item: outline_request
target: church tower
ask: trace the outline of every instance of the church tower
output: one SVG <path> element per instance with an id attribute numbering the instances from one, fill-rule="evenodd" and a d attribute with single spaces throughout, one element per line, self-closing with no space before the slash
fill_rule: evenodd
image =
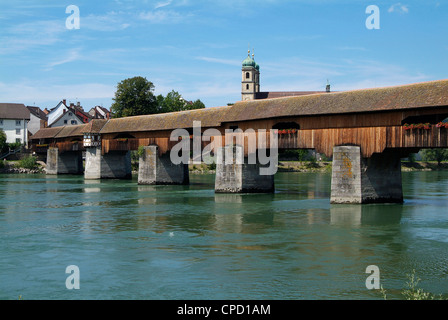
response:
<path id="1" fill-rule="evenodd" d="M 248 57 L 243 61 L 242 66 L 242 101 L 252 100 L 256 100 L 256 95 L 260 90 L 260 69 L 259 65 L 255 62 L 254 58 L 254 54 L 250 55 L 250 49 L 248 52 Z"/>

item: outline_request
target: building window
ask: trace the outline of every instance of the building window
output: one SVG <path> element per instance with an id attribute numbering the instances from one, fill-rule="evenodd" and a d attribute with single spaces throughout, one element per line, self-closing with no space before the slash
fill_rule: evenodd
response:
<path id="1" fill-rule="evenodd" d="M 20 138 L 16 138 L 16 143 L 21 143 L 22 142 Z"/>
<path id="2" fill-rule="evenodd" d="M 16 126 L 21 126 L 21 120 L 16 120 Z"/>
<path id="3" fill-rule="evenodd" d="M 250 79 L 250 73 L 248 72 L 246 72 L 246 79 Z"/>
<path id="4" fill-rule="evenodd" d="M 249 84 L 246 84 L 246 90 L 249 90 Z"/>
<path id="5" fill-rule="evenodd" d="M 64 124 L 67 124 L 68 122 L 68 120 L 64 120 Z"/>
<path id="6" fill-rule="evenodd" d="M 16 129 L 16 135 L 20 135 L 21 133 L 21 129 Z"/>
<path id="7" fill-rule="evenodd" d="M 3 120 L 0 120 L 0 125 L 3 125 Z"/>
<path id="8" fill-rule="evenodd" d="M 77 121 L 76 120 L 72 120 L 71 123 L 72 125 L 76 125 L 77 123 Z"/>

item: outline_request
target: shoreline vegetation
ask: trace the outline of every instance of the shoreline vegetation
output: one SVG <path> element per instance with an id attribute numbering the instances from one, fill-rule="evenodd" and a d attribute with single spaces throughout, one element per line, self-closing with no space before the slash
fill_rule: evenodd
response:
<path id="1" fill-rule="evenodd" d="M 17 161 L 8 161 L 4 160 L 0 161 L 0 174 L 38 174 L 45 173 L 46 164 L 42 161 L 38 161 L 35 157 L 30 156 Z"/>
<path id="2" fill-rule="evenodd" d="M 278 166 L 278 172 L 314 173 L 331 173 L 332 169 L 332 161 L 279 161 Z M 45 173 L 45 163 L 41 161 L 37 161 L 33 156 L 19 161 L 0 161 L 0 174 L 40 174 Z M 443 162 L 439 164 L 435 161 L 402 161 L 402 172 L 425 171 L 443 171 L 448 170 L 448 162 Z M 216 165 L 211 165 L 203 164 L 197 165 L 189 164 L 189 170 L 191 174 L 214 174 L 215 172 Z M 135 175 L 138 171 L 138 163 L 133 162 L 133 172 Z"/>
<path id="3" fill-rule="evenodd" d="M 331 173 L 332 169 L 332 162 L 330 161 L 279 161 L 278 168 L 278 172 L 319 173 Z M 433 162 L 429 161 L 418 161 L 412 162 L 402 161 L 402 172 L 423 171 L 441 171 L 448 170 L 448 162 L 442 162 L 439 166 L 436 161 Z M 214 167 L 211 168 L 205 164 L 199 165 L 189 165 L 190 174 L 208 174 L 215 173 Z"/>

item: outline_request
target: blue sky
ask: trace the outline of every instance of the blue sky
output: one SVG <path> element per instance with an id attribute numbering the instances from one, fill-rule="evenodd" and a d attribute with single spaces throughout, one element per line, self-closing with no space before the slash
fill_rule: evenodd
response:
<path id="1" fill-rule="evenodd" d="M 174 89 L 190 100 L 200 99 L 209 107 L 222 106 L 241 99 L 241 63 L 247 55 L 248 46 L 255 51 L 255 60 L 261 65 L 261 91 L 276 91 L 324 90 L 328 78 L 336 91 L 404 84 L 448 78 L 448 2 L 440 0 L 419 0 L 381 1 L 345 0 L 341 1 L 321 0 L 144 0 L 137 1 L 123 0 L 90 1 L 82 0 L 0 1 L 0 102 L 16 102 L 50 108 L 63 99 L 73 102 L 80 101 L 86 109 L 100 104 L 109 109 L 118 81 L 135 76 L 143 76 L 154 83 L 156 94 L 165 94 Z M 375 4 L 380 10 L 380 30 L 368 30 L 365 25 L 367 17 L 366 7 Z M 66 29 L 66 7 L 76 5 L 80 11 L 80 28 L 73 30 Z"/>

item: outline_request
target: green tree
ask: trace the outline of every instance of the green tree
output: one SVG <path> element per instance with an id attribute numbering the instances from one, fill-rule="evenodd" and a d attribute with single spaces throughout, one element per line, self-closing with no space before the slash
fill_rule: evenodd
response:
<path id="1" fill-rule="evenodd" d="M 137 77 L 129 78 L 122 81 L 117 85 L 117 90 L 115 94 L 114 101 L 111 107 L 111 110 L 115 118 L 151 114 L 158 113 L 159 111 L 156 98 L 153 93 L 155 88 L 152 82 L 148 81 L 145 77 Z"/>
<path id="2" fill-rule="evenodd" d="M 173 90 L 167 94 L 166 97 L 158 96 L 157 100 L 159 104 L 159 110 L 164 113 L 182 111 L 206 108 L 203 102 L 199 99 L 193 102 L 187 101 L 183 98 L 179 92 Z"/>
<path id="3" fill-rule="evenodd" d="M 172 90 L 172 91 L 168 93 L 164 99 L 163 99 L 161 108 L 162 112 L 173 112 L 187 110 L 186 105 L 187 103 L 177 91 Z"/>
<path id="4" fill-rule="evenodd" d="M 448 160 L 448 149 L 427 149 L 422 152 L 423 154 L 423 159 L 426 161 L 437 161 L 437 162 L 440 167 L 441 162 L 444 161 Z"/>
<path id="5" fill-rule="evenodd" d="M 5 132 L 1 129 L 0 130 L 0 154 L 3 150 L 4 152 L 7 147 L 7 137 Z"/>
<path id="6" fill-rule="evenodd" d="M 205 104 L 199 99 L 197 99 L 197 100 L 192 103 L 194 104 L 192 104 L 190 109 L 201 109 L 206 108 Z"/>

